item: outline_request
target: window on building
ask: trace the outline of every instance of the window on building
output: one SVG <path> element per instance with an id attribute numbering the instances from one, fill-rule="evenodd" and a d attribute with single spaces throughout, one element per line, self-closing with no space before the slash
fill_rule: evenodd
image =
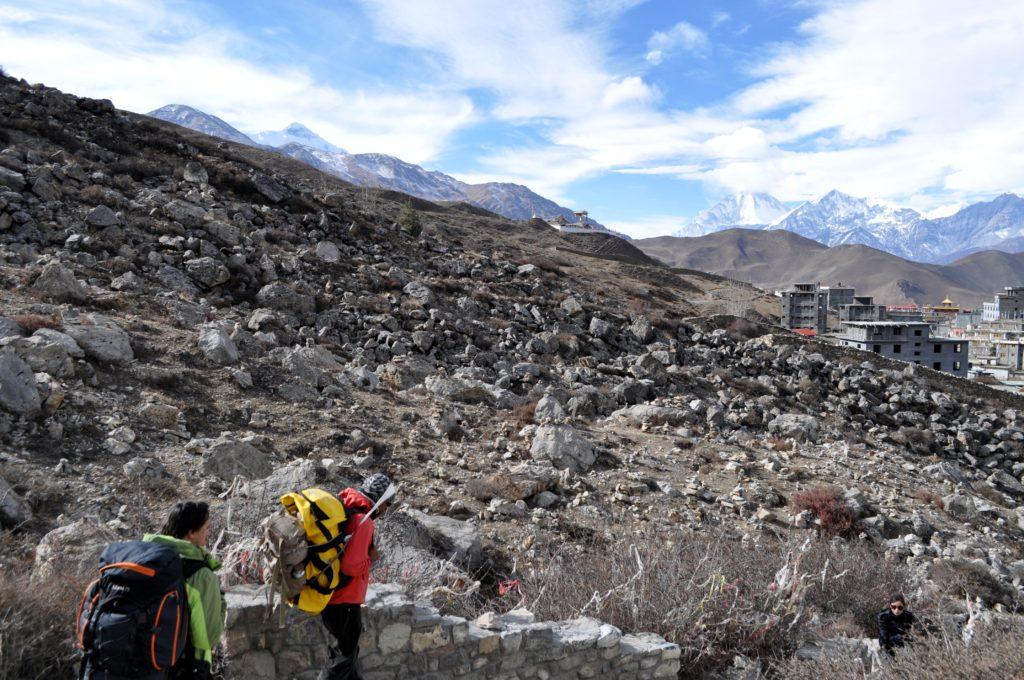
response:
<path id="1" fill-rule="evenodd" d="M 961 370 L 961 362 L 957 361 L 953 361 L 953 371 L 957 371 Z"/>
<path id="2" fill-rule="evenodd" d="M 937 362 L 933 362 L 933 364 L 932 368 L 936 370 L 942 370 L 942 363 L 939 361 L 935 361 Z"/>
<path id="3" fill-rule="evenodd" d="M 917 361 L 912 362 L 917 365 L 920 365 L 921 362 L 919 360 Z"/>
<path id="4" fill-rule="evenodd" d="M 954 346 L 954 350 L 952 350 L 956 353 L 961 353 L 962 349 L 961 343 L 955 343 Z"/>
<path id="5" fill-rule="evenodd" d="M 914 336 L 918 336 L 918 337 L 922 335 L 922 331 L 920 329 L 916 329 L 915 331 L 914 329 Z"/>
<path id="6" fill-rule="evenodd" d="M 902 345 L 897 343 L 893 345 L 893 353 L 901 353 Z"/>
<path id="7" fill-rule="evenodd" d="M 876 353 L 881 353 L 881 345 L 879 344 L 874 344 L 873 347 L 873 351 Z"/>
<path id="8" fill-rule="evenodd" d="M 898 326 L 894 328 L 893 333 L 895 335 L 901 335 L 903 330 L 902 327 Z"/>
<path id="9" fill-rule="evenodd" d="M 914 351 L 914 356 L 920 356 L 921 352 L 919 351 Z"/>
<path id="10" fill-rule="evenodd" d="M 934 347 L 934 353 L 938 354 L 943 352 L 942 351 L 943 346 L 940 344 L 935 344 Z"/>

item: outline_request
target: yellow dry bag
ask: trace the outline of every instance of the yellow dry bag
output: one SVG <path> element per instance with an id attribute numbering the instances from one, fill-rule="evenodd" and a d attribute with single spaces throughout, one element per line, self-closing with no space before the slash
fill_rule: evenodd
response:
<path id="1" fill-rule="evenodd" d="M 312 488 L 283 495 L 280 500 L 287 513 L 301 520 L 308 543 L 305 571 L 306 582 L 300 593 L 288 603 L 303 611 L 315 614 L 320 613 L 327 605 L 334 591 L 342 586 L 341 559 L 345 546 L 345 537 L 343 525 L 347 518 L 344 506 L 336 496 L 321 489 Z"/>

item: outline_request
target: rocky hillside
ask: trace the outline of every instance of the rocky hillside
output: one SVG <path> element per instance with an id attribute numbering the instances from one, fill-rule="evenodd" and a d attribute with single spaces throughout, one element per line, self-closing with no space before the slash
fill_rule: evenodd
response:
<path id="1" fill-rule="evenodd" d="M 837 534 L 912 573 L 915 591 L 958 592 L 947 574 L 965 572 L 986 585 L 987 604 L 1013 610 L 1020 601 L 1024 488 L 1024 412 L 1019 398 L 917 367 L 810 343 L 763 323 L 764 295 L 747 285 L 696 272 L 674 271 L 632 254 L 458 206 L 440 206 L 389 191 L 356 189 L 297 161 L 115 110 L 110 104 L 4 78 L 0 85 L 0 520 L 15 539 L 0 546 L 0 571 L 74 583 L 90 572 L 103 542 L 153 529 L 169 503 L 186 496 L 214 503 L 219 550 L 231 557 L 282 491 L 313 484 L 336 488 L 382 469 L 402 484 L 402 508 L 389 524 L 386 554 L 409 559 L 381 577 L 408 577 L 411 562 L 454 589 L 478 581 L 476 593 L 496 597 L 547 564 L 578 563 L 594 551 L 633 559 L 627 542 L 643 533 L 670 547 L 711 534 L 753 556 L 764 546 Z M 679 639 L 685 669 L 732 659 L 733 648 L 712 648 L 703 634 Z M 750 631 L 778 623 L 777 614 L 763 612 L 744 620 Z M 841 527 L 811 499 L 821 496 L 849 523 Z M 769 653 L 745 635 L 742 654 Z M 705 630 L 735 630 L 734 624 L 715 620 Z M 554 608 L 551 600 L 532 592 L 536 606 Z M 397 217 L 410 200 L 417 215 Z M 834 616 L 822 609 L 815 626 Z M 225 580 L 245 577 L 231 567 Z"/>

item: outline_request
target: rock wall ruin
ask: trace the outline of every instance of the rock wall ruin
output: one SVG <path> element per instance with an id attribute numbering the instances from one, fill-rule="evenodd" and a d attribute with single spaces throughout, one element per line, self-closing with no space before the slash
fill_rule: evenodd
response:
<path id="1" fill-rule="evenodd" d="M 480 680 L 505 679 L 567 680 L 580 678 L 639 679 L 676 677 L 680 662 L 680 648 L 653 634 L 623 635 L 616 627 L 588 618 L 559 622 L 535 622 L 531 613 L 521 610 L 490 618 L 487 629 L 459 617 L 441 615 L 435 608 L 415 605 L 394 585 L 371 586 L 364 611 L 364 631 L 360 646 L 360 666 L 364 680 L 398 680 L 455 678 Z M 236 587 L 227 592 L 228 614 L 226 641 L 230 677 L 248 680 L 314 680 L 326 655 L 327 638 L 319 619 L 288 609 L 282 625 L 280 611 L 270 611 L 265 595 L 252 587 Z"/>

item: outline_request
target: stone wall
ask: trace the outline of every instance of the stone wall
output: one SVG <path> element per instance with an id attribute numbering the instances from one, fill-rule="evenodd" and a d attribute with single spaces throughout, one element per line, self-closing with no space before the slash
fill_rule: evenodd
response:
<path id="1" fill-rule="evenodd" d="M 654 634 L 624 635 L 615 627 L 587 618 L 561 622 L 535 622 L 531 613 L 522 609 L 502 616 L 486 615 L 474 623 L 458 617 L 443 616 L 434 608 L 415 605 L 395 586 L 379 585 L 371 587 L 364 612 L 364 631 L 360 646 L 360 664 L 364 680 L 397 680 L 457 678 L 515 680 L 523 679 L 564 680 L 579 678 L 625 679 L 670 678 L 678 674 L 680 649 Z M 227 592 L 228 614 L 226 637 L 229 677 L 250 680 L 314 680 L 326 654 L 327 638 L 319 619 L 288 609 L 282 626 L 280 611 L 270 612 L 265 595 L 250 587 L 236 587 Z"/>

